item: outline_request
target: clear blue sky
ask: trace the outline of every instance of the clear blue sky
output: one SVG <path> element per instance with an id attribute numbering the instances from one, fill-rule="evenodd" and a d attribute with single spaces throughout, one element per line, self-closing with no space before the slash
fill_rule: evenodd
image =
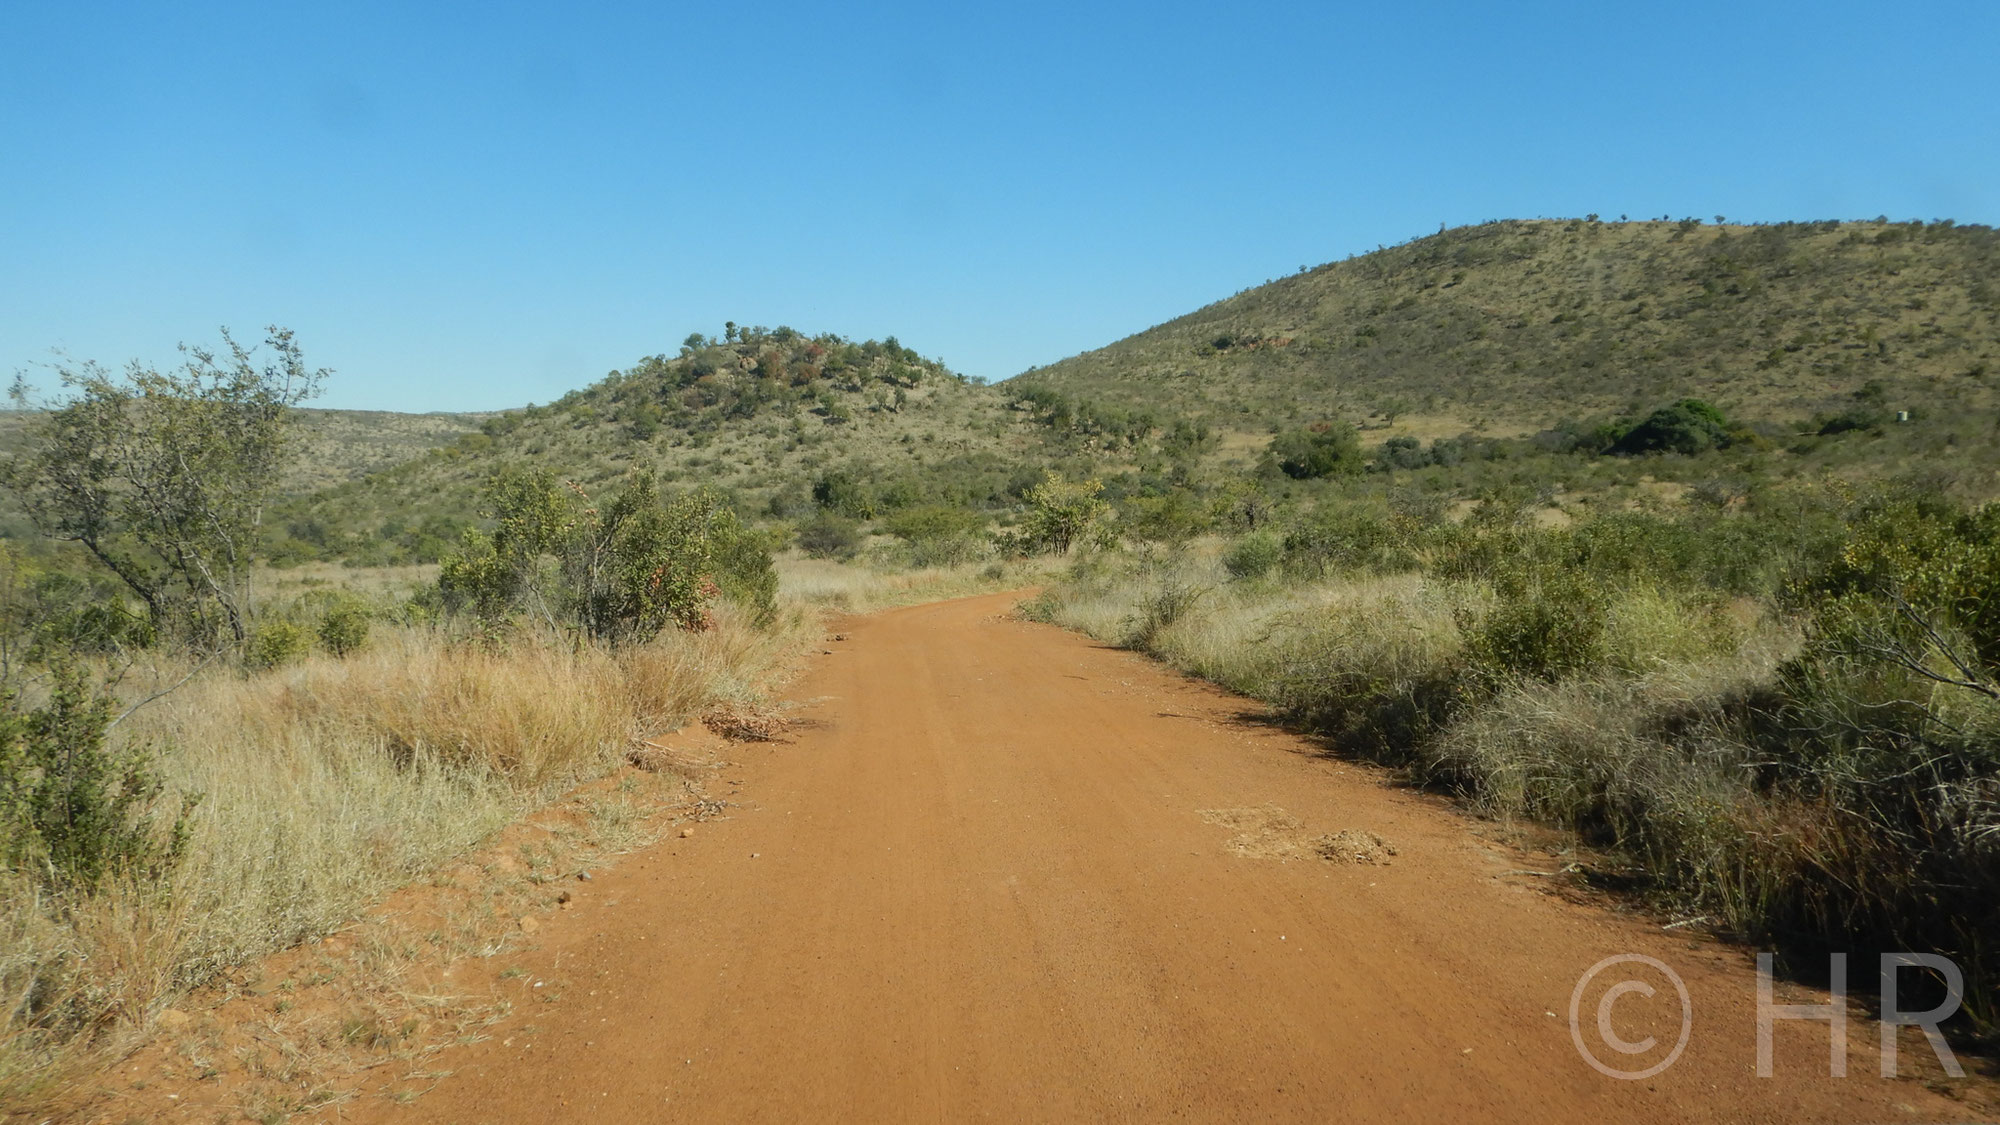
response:
<path id="1" fill-rule="evenodd" d="M 3 2 L 0 14 L 0 374 L 37 370 L 57 347 L 80 359 L 171 361 L 173 343 L 279 323 L 296 329 L 311 361 L 337 369 L 323 405 L 410 410 L 496 408 L 549 399 L 730 319 L 861 337 L 890 335 L 969 374 L 996 380 L 1107 342 L 1304 265 L 1490 217 L 1671 214 L 1751 220 L 1892 216 L 2000 223 L 2000 4 L 1238 3 L 530 5 Z"/>

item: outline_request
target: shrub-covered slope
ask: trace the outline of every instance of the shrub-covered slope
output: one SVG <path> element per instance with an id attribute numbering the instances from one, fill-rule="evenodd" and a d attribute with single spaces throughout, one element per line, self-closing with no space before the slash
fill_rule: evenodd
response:
<path id="1" fill-rule="evenodd" d="M 294 501 L 277 518 L 279 556 L 335 555 L 376 560 L 435 558 L 477 514 L 479 488 L 501 465 L 530 460 L 596 493 L 638 468 L 652 469 L 666 487 L 710 486 L 729 494 L 747 511 L 789 516 L 810 509 L 812 485 L 832 472 L 866 480 L 874 492 L 907 490 L 909 504 L 934 499 L 960 504 L 983 504 L 1021 483 L 1024 456 L 1040 448 L 1046 435 L 992 388 L 970 382 L 892 339 L 879 342 L 730 325 L 722 339 L 691 335 L 675 355 L 654 355 L 551 404 L 490 416 L 480 429 L 412 460 Z"/>
<path id="2" fill-rule="evenodd" d="M 1050 391 L 1094 405 L 1198 416 L 1221 427 L 1249 431 L 1307 418 L 1406 418 L 1416 429 L 1530 432 L 1570 418 L 1641 411 L 1688 396 L 1715 402 L 1736 419 L 1786 421 L 1841 409 L 1869 383 L 1881 384 L 1888 407 L 1938 416 L 1993 409 L 2000 380 L 2000 234 L 1987 227 L 1876 221 L 1711 226 L 1695 221 L 1609 222 L 1499 221 L 1448 231 L 1268 283 L 1097 350 L 1025 373 L 1005 386 Z"/>

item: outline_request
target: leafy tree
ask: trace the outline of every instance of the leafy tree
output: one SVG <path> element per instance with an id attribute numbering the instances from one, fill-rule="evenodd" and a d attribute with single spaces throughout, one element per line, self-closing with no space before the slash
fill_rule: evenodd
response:
<path id="1" fill-rule="evenodd" d="M 326 371 L 307 369 L 291 332 L 273 326 L 265 342 L 270 358 L 262 363 L 224 331 L 222 354 L 183 345 L 184 365 L 167 373 L 133 362 L 120 378 L 93 363 L 57 367 L 62 384 L 77 393 L 38 421 L 28 450 L 8 469 L 7 478 L 43 535 L 79 544 L 124 583 L 144 604 L 155 628 L 207 641 L 223 634 L 239 646 L 249 634 L 252 563 L 262 516 L 286 455 L 292 407 L 316 394 Z M 26 404 L 26 385 L 17 381 L 13 397 Z"/>

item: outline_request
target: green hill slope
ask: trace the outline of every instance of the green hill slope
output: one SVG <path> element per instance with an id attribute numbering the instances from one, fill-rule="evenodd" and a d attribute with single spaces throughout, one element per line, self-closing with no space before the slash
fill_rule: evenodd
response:
<path id="1" fill-rule="evenodd" d="M 1261 432 L 1278 423 L 1337 417 L 1362 422 L 1400 418 L 1409 433 L 1529 433 L 1568 418 L 1641 411 L 1688 395 L 1708 399 L 1743 420 L 1790 420 L 1840 408 L 1872 381 L 1889 407 L 1942 415 L 1992 411 L 2000 381 L 2000 234 L 1987 227 L 1885 222 L 1710 226 L 1695 221 L 1616 223 L 1580 221 L 1501 221 L 1448 231 L 1266 284 L 1105 347 L 1023 374 L 1002 386 L 1051 392 L 1098 405 L 1200 417 L 1225 429 Z"/>
<path id="2" fill-rule="evenodd" d="M 809 511 L 811 485 L 834 472 L 863 483 L 868 494 L 894 507 L 935 500 L 968 505 L 995 503 L 1030 476 L 1051 436 L 994 389 L 966 380 L 894 340 L 857 342 L 833 335 L 807 336 L 790 329 L 734 328 L 721 339 L 692 335 L 676 355 L 655 355 L 548 405 L 488 416 L 480 430 L 403 463 L 289 502 L 274 521 L 279 557 L 341 556 L 380 561 L 435 557 L 477 513 L 479 487 L 499 466 L 524 460 L 546 465 L 593 492 L 635 469 L 651 469 L 668 487 L 708 486 L 724 490 L 752 514 L 795 515 Z"/>

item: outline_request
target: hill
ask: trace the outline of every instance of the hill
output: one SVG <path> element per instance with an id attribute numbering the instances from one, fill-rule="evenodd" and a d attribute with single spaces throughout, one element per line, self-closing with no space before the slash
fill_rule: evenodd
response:
<path id="1" fill-rule="evenodd" d="M 1527 434 L 1568 419 L 1636 413 L 1684 397 L 1703 397 L 1739 419 L 1784 422 L 1845 408 L 1864 387 L 1892 408 L 1953 417 L 1992 412 L 2000 379 L 2000 234 L 1988 227 L 1878 221 L 1713 226 L 1695 220 L 1605 223 L 1594 218 L 1574 221 L 1503 221 L 1450 230 L 1262 285 L 1099 349 L 1020 375 L 1001 385 L 1107 407 L 1202 419 L 1225 430 L 1262 433 L 1281 423 L 1340 417 L 1431 437 L 1467 431 Z"/>
<path id="2" fill-rule="evenodd" d="M 281 487 L 288 492 L 308 492 L 343 482 L 408 460 L 479 429 L 487 414 L 441 412 L 414 414 L 385 411 L 304 408 L 297 411 L 298 456 L 291 460 Z M 22 446 L 36 411 L 0 410 L 0 457 L 10 457 Z"/>
<path id="3" fill-rule="evenodd" d="M 366 562 L 432 558 L 477 516 L 479 488 L 497 467 L 531 459 L 593 491 L 635 469 L 650 469 L 666 486 L 707 486 L 722 490 L 750 514 L 789 517 L 813 511 L 812 487 L 830 480 L 865 494 L 859 506 L 901 507 L 933 501 L 965 506 L 997 504 L 1030 480 L 1052 437 L 993 389 L 968 380 L 895 340 L 867 341 L 731 324 L 721 338 L 692 334 L 674 355 L 656 354 L 547 405 L 489 415 L 477 430 L 400 464 L 291 500 L 274 520 L 279 558 L 342 556 Z"/>

